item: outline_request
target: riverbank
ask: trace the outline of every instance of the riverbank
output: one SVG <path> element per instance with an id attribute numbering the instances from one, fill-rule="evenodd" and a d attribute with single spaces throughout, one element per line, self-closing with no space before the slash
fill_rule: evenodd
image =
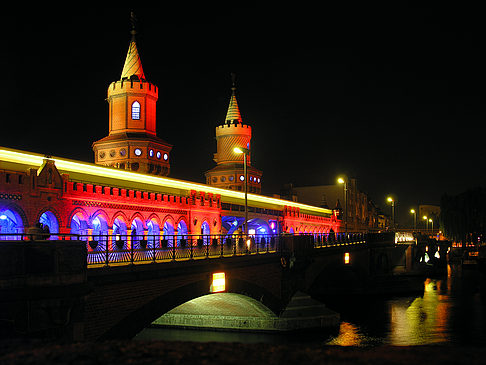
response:
<path id="1" fill-rule="evenodd" d="M 442 364 L 486 364 L 486 348 L 447 346 L 383 346 L 363 348 L 294 344 L 277 345 L 267 344 L 172 342 L 158 341 L 111 341 L 92 343 L 58 344 L 39 341 L 5 341 L 0 343 L 0 364 L 118 364 L 204 364 L 208 363 L 219 364 L 322 364 L 409 364 L 413 363 Z"/>

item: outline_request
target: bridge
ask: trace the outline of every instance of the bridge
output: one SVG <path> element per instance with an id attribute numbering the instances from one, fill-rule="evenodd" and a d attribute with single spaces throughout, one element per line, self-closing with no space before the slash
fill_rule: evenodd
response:
<path id="1" fill-rule="evenodd" d="M 219 237 L 211 236 L 187 237 L 187 245 L 133 246 L 128 250 L 114 247 L 110 250 L 93 251 L 88 240 L 68 239 L 64 240 L 2 241 L 0 245 L 0 295 L 2 334 L 67 338 L 89 340 L 131 337 L 166 313 L 184 303 L 210 294 L 233 293 L 250 306 L 257 302 L 279 322 L 295 294 L 300 292 L 321 297 L 342 295 L 374 284 L 376 278 L 391 277 L 394 271 L 411 271 L 418 263 L 420 254 L 413 242 L 395 243 L 391 234 L 341 234 L 337 235 L 277 235 L 265 237 L 253 237 L 243 240 L 239 237 Z M 295 324 L 303 322 L 303 318 L 296 318 Z"/>

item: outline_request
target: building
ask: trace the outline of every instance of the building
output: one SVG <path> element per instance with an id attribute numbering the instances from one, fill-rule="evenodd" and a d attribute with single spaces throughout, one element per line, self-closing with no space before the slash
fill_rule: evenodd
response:
<path id="1" fill-rule="evenodd" d="M 339 210 L 344 222 L 347 222 L 347 230 L 350 232 L 364 232 L 386 228 L 386 220 L 384 215 L 380 220 L 378 210 L 367 194 L 359 190 L 357 184 L 357 180 L 353 178 L 349 178 L 346 183 L 347 194 L 345 199 L 345 192 L 343 184 L 325 185 L 302 187 L 292 187 L 293 195 L 297 197 L 297 201 L 321 207 Z M 347 203 L 347 210 L 345 206 L 345 200 Z M 343 218 L 346 213 L 347 218 Z"/>
<path id="2" fill-rule="evenodd" d="M 136 42 L 136 30 L 132 29 L 132 36 L 120 79 L 111 83 L 108 88 L 107 99 L 109 106 L 109 136 L 93 143 L 94 159 L 95 163 L 143 173 L 168 176 L 170 172 L 170 152 L 173 146 L 156 136 L 156 104 L 158 97 L 158 87 L 146 80 Z"/>
<path id="3" fill-rule="evenodd" d="M 235 147 L 243 148 L 250 152 L 246 157 L 248 184 L 248 192 L 261 194 L 262 172 L 251 165 L 251 135 L 252 131 L 251 127 L 243 122 L 236 98 L 236 92 L 235 77 L 233 73 L 233 81 L 231 97 L 225 120 L 220 126 L 216 127 L 216 131 L 217 151 L 214 155 L 214 160 L 217 165 L 213 168 L 205 173 L 206 179 L 206 184 L 228 189 L 243 191 L 245 186 L 244 162 L 245 158 L 244 154 L 238 154 L 233 151 Z"/>
<path id="4" fill-rule="evenodd" d="M 31 227 L 40 223 L 56 238 L 57 234 L 80 235 L 85 239 L 97 238 L 101 243 L 97 249 L 112 249 L 114 240 L 123 243 L 125 248 L 135 247 L 143 237 L 159 246 L 162 237 L 171 238 L 174 245 L 178 243 L 187 234 L 231 234 L 244 223 L 245 201 L 241 177 L 243 166 L 241 157 L 230 153 L 234 147 L 250 147 L 251 128 L 243 124 L 236 100 L 234 85 L 225 123 L 216 129 L 218 145 L 215 157 L 217 166 L 207 173 L 208 185 L 168 178 L 171 146 L 155 135 L 156 102 L 158 95 L 157 87 L 146 80 L 136 43 L 134 29 L 132 37 L 120 80 L 111 83 L 108 90 L 109 120 L 109 135 L 93 144 L 95 164 L 42 155 L 0 147 L 0 239 L 18 239 Z M 250 157 L 248 161 L 250 190 L 248 195 L 249 233 L 272 234 L 284 232 L 316 234 L 341 231 L 342 225 L 330 209 L 259 195 L 262 173 L 252 167 Z"/>

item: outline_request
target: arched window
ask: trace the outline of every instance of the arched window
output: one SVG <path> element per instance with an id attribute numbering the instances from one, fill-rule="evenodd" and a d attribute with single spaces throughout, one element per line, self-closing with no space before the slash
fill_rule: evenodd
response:
<path id="1" fill-rule="evenodd" d="M 139 120 L 140 118 L 140 104 L 138 101 L 134 101 L 132 104 L 131 108 L 131 112 L 132 120 Z"/>

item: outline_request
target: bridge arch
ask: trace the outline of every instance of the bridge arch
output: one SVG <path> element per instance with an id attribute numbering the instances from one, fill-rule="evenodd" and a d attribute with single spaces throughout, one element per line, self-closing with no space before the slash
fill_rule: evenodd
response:
<path id="1" fill-rule="evenodd" d="M 192 300 L 209 294 L 209 280 L 199 280 L 164 293 L 154 298 L 149 299 L 146 303 L 136 308 L 131 308 L 131 313 L 121 319 L 113 326 L 100 336 L 101 340 L 120 338 L 132 338 L 138 333 L 153 322 L 159 317 L 182 304 Z M 259 286 L 252 282 L 241 280 L 234 278 L 227 278 L 228 293 L 235 293 L 255 299 L 274 313 L 277 314 L 283 309 L 285 303 L 281 299 L 276 297 L 264 288 Z M 119 301 L 122 306 L 124 301 Z"/>

